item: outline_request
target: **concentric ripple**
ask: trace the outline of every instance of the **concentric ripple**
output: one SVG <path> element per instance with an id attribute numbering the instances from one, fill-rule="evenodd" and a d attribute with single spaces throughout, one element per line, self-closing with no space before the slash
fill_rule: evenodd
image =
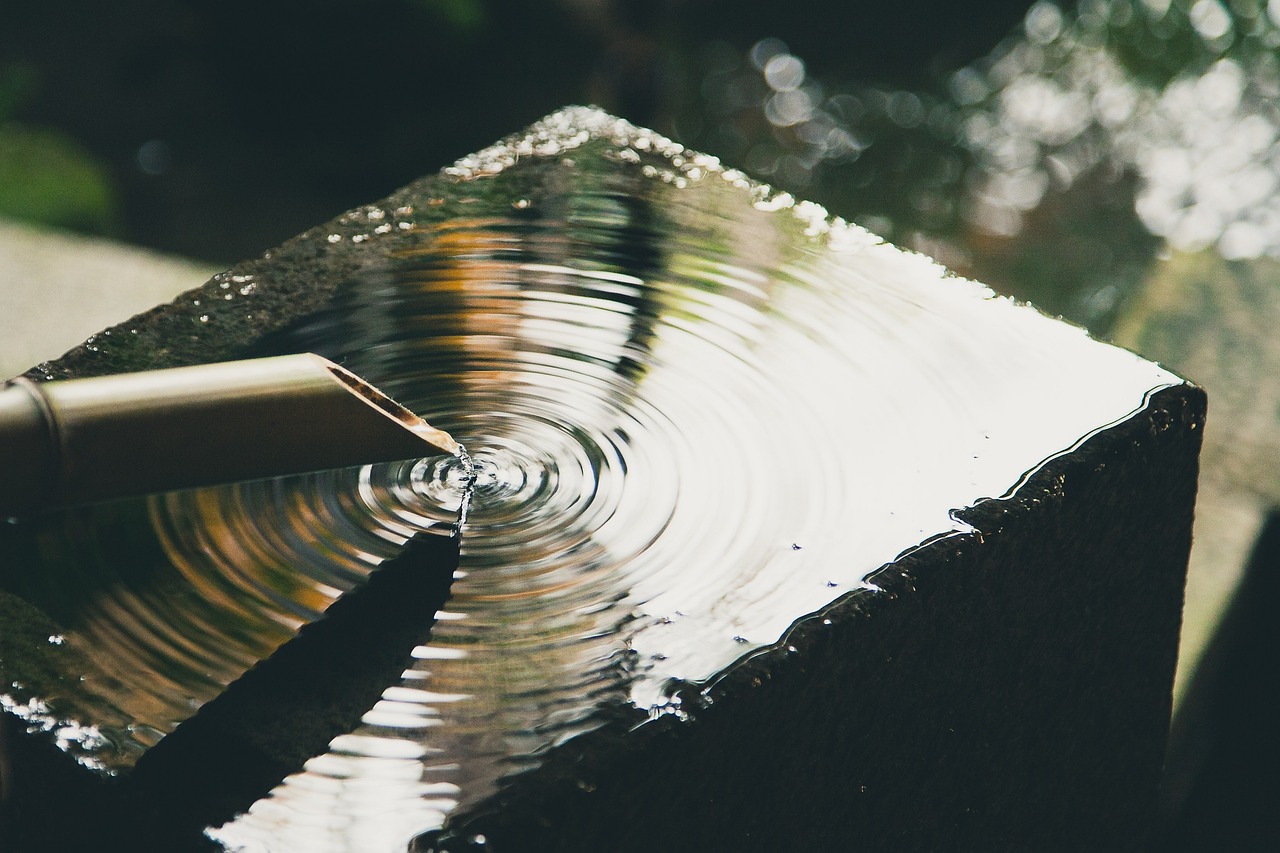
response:
<path id="1" fill-rule="evenodd" d="M 878 567 L 929 538 L 963 529 L 951 511 L 1006 492 L 1041 461 L 1141 407 L 1147 391 L 1178 381 L 1152 365 L 1102 345 L 871 237 L 649 133 L 590 111 L 569 111 L 453 168 L 456 195 L 438 200 L 450 216 L 401 229 L 384 265 L 345 284 L 332 311 L 301 326 L 286 346 L 318 351 L 371 381 L 467 446 L 472 461 L 439 457 L 161 496 L 148 505 L 165 578 L 175 573 L 196 593 L 165 597 L 126 586 L 73 640 L 140 663 L 104 688 L 121 731 L 164 733 L 245 666 L 274 648 L 422 530 L 450 534 L 472 486 L 451 600 L 411 665 L 356 728 L 215 836 L 237 849 L 308 852 L 397 850 L 540 761 L 548 749 L 593 727 L 600 709 L 622 702 L 654 715 L 675 712 L 673 685 L 709 682 L 743 656 L 783 640 L 790 625 L 855 589 Z"/>

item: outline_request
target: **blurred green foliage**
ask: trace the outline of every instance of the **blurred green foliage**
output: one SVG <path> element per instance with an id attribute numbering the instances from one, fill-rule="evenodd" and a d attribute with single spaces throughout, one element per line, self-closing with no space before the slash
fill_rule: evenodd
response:
<path id="1" fill-rule="evenodd" d="M 420 7 L 430 14 L 442 20 L 460 34 L 474 34 L 485 26 L 487 18 L 486 10 L 482 0 L 414 0 Z"/>
<path id="2" fill-rule="evenodd" d="M 99 234 L 113 234 L 118 230 L 119 210 L 111 178 L 106 168 L 86 149 L 62 131 L 18 122 L 11 118 L 24 103 L 35 94 L 38 84 L 36 72 L 30 66 L 14 63 L 0 67 L 0 216 L 14 220 Z"/>
<path id="3" fill-rule="evenodd" d="M 1220 59 L 1229 55 L 1243 61 L 1272 55 L 1280 44 L 1280 30 L 1273 15 L 1280 16 L 1280 5 L 1264 0 L 1113 0 L 1109 3 L 1085 1 L 1080 7 L 1081 12 L 1096 18 L 1105 30 L 1107 43 L 1134 78 L 1156 87 L 1163 87 L 1179 76 L 1199 73 Z"/>

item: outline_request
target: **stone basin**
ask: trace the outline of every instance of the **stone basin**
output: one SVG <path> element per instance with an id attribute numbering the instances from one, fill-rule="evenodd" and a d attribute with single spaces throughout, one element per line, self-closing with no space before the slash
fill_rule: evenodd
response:
<path id="1" fill-rule="evenodd" d="M 129 838 L 138 809 L 167 831 L 166 849 L 213 844 L 258 851 L 781 849 L 1138 849 L 1151 828 L 1170 705 L 1205 396 L 1172 373 L 1015 302 L 654 133 L 589 108 L 571 108 L 378 202 L 345 213 L 28 373 L 37 382 L 309 350 L 343 363 L 466 444 L 480 467 L 472 513 L 463 531 L 449 596 L 406 648 L 358 721 L 303 749 L 323 715 L 305 700 L 275 705 L 290 667 L 269 690 L 241 675 L 261 660 L 277 661 L 335 601 L 357 601 L 372 574 L 422 537 L 447 536 L 461 497 L 456 459 L 442 457 L 176 493 L 19 520 L 0 537 L 0 604 L 8 614 L 3 664 L 18 793 L 8 821 L 16 838 L 58 833 L 38 793 L 53 781 L 101 811 L 103 836 Z M 273 773 L 250 780 L 209 770 L 228 731 Z M 279 714 L 222 711 L 232 691 Z M 307 663 L 303 682 L 341 675 Z"/>

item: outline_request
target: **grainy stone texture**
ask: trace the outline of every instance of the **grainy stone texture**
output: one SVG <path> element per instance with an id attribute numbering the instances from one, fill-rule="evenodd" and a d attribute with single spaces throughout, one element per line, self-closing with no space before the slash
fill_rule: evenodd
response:
<path id="1" fill-rule="evenodd" d="M 486 185 L 461 183 L 434 174 L 412 183 L 382 201 L 350 211 L 307 231 L 256 258 L 241 262 L 173 300 L 100 332 L 55 361 L 43 363 L 25 372 L 33 380 L 76 378 L 217 362 L 243 357 L 267 336 L 287 328 L 292 322 L 330 306 L 338 287 L 358 277 L 362 270 L 382 268 L 390 252 L 405 252 L 424 239 L 416 232 L 446 219 L 447 200 L 484 197 Z"/>

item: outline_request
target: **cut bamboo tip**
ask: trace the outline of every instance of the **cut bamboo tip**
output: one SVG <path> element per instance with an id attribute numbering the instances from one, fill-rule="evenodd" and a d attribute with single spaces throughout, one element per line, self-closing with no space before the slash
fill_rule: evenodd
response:
<path id="1" fill-rule="evenodd" d="M 302 354 L 39 384 L 20 378 L 0 387 L 0 516 L 16 515 L 46 507 L 78 504 L 173 490 L 443 454 L 458 454 L 458 442 L 351 372 L 319 356 Z"/>

